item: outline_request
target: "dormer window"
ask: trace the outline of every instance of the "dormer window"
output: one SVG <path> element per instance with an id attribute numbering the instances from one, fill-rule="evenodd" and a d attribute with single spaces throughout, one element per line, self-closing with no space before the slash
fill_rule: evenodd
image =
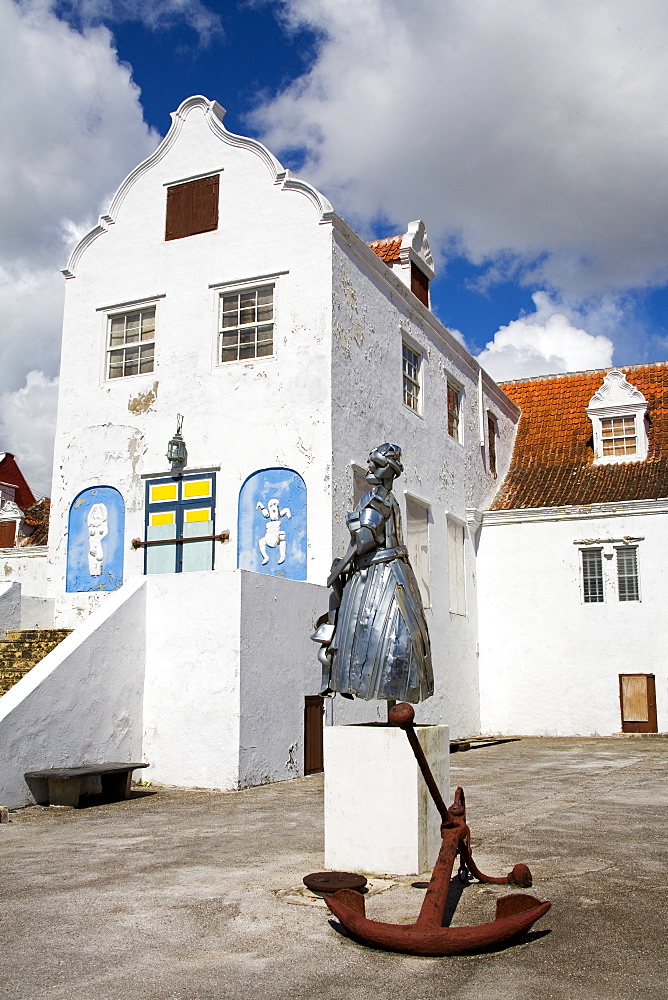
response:
<path id="1" fill-rule="evenodd" d="M 624 373 L 618 370 L 612 370 L 606 375 L 602 385 L 590 401 L 587 412 L 592 422 L 595 459 L 595 464 L 609 464 L 645 460 L 647 453 L 647 433 L 645 420 L 647 401 L 641 392 L 628 382 Z"/>

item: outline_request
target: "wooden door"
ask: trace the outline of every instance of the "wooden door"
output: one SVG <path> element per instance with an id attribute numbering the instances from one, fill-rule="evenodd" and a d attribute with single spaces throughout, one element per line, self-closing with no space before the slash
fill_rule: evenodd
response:
<path id="1" fill-rule="evenodd" d="M 621 715 L 622 719 L 622 732 L 657 732 L 657 721 L 655 683 L 655 675 L 651 674 L 619 674 Z"/>
<path id="2" fill-rule="evenodd" d="M 304 708 L 304 775 L 323 772 L 323 727 L 324 701 L 321 696 L 306 696 Z"/>

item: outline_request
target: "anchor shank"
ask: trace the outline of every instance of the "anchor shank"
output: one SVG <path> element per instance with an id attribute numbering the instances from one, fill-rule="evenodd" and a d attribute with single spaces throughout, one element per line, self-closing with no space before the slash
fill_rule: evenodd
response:
<path id="1" fill-rule="evenodd" d="M 411 721 L 402 726 L 404 729 L 433 801 L 441 817 L 442 824 L 451 822 L 451 817 L 434 778 L 423 750 L 420 743 L 411 719 Z"/>
<path id="2" fill-rule="evenodd" d="M 433 870 L 431 881 L 425 895 L 419 915 L 414 926 L 424 929 L 427 925 L 433 928 L 440 928 L 447 903 L 451 877 L 455 859 L 457 855 L 460 841 L 467 832 L 466 826 L 442 830 L 443 839 L 437 860 Z"/>

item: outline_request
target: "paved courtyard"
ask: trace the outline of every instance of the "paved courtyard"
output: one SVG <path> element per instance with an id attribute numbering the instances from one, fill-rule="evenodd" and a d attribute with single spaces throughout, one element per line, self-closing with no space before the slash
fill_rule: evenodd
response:
<path id="1" fill-rule="evenodd" d="M 665 1000 L 668 995 L 668 852 L 668 737 L 620 737 L 600 739 L 528 739 L 451 755 L 452 783 L 464 785 L 478 863 L 492 874 L 504 874 L 516 861 L 528 862 L 534 874 L 533 893 L 554 906 L 521 943 L 479 956 L 421 959 L 369 950 L 338 933 L 322 905 L 295 905 L 288 890 L 300 884 L 303 874 L 322 869 L 322 775 L 234 793 L 148 788 L 126 802 L 77 810 L 33 807 L 11 813 L 11 823 L 0 825 L 0 997 L 4 1000 L 276 1000 L 317 997 L 332 1000 L 622 1000 Z M 366 901 L 369 917 L 400 922 L 415 918 L 424 893 L 405 877 Z M 509 890 L 472 884 L 463 890 L 452 924 L 476 923 L 493 919 L 495 897 Z"/>

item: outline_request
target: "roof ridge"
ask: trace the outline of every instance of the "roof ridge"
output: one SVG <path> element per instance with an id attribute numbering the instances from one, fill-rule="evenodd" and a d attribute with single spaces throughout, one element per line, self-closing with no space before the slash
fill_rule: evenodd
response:
<path id="1" fill-rule="evenodd" d="M 497 382 L 498 386 L 525 384 L 553 379 L 567 378 L 586 375 L 601 374 L 616 370 L 625 371 L 635 371 L 641 369 L 668 367 L 668 361 L 658 361 L 656 362 L 646 363 L 631 365 L 613 365 L 605 368 L 582 370 L 548 374 L 528 377 L 519 379 L 504 379 Z"/>

